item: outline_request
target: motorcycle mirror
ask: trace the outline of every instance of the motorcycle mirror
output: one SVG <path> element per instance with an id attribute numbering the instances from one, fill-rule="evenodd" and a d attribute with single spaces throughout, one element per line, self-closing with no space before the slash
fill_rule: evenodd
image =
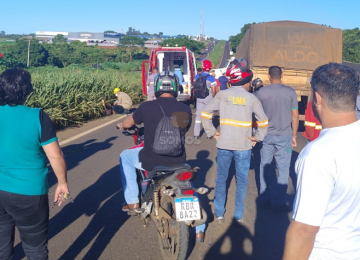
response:
<path id="1" fill-rule="evenodd" d="M 202 195 L 207 193 L 208 192 L 208 188 L 202 187 L 201 187 L 197 189 L 196 192 Z"/>

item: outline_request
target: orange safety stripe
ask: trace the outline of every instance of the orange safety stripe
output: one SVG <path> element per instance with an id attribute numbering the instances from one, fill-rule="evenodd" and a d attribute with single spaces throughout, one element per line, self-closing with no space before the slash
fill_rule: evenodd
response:
<path id="1" fill-rule="evenodd" d="M 258 127 L 263 128 L 263 127 L 267 127 L 268 125 L 268 120 L 263 120 L 265 121 L 257 121 L 257 123 Z"/>
<path id="2" fill-rule="evenodd" d="M 201 117 L 207 119 L 211 119 L 213 115 L 214 114 L 205 113 L 207 112 L 202 111 L 201 113 Z"/>
<path id="3" fill-rule="evenodd" d="M 247 128 L 248 127 L 252 127 L 252 121 L 240 121 L 229 119 L 220 119 L 220 125 L 226 125 L 239 127 L 243 127 Z"/>

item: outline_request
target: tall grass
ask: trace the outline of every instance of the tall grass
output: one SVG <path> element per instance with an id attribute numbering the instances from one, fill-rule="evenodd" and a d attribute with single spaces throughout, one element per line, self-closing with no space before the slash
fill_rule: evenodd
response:
<path id="1" fill-rule="evenodd" d="M 134 104 L 143 101 L 141 78 L 141 73 L 125 73 L 115 70 L 102 70 L 77 68 L 74 65 L 73 68 L 64 69 L 46 68 L 30 70 L 32 77 L 32 82 L 34 90 L 27 100 L 26 105 L 43 109 L 50 117 L 57 127 L 67 126 L 77 124 L 81 124 L 85 121 L 99 117 L 104 115 L 104 109 L 101 102 L 102 99 L 111 104 L 115 99 L 113 93 L 113 89 L 117 87 L 128 94 L 132 99 Z"/>

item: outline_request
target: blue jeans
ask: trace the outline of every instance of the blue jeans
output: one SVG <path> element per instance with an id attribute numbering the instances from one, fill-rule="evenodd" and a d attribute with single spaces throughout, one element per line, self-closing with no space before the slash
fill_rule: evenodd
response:
<path id="1" fill-rule="evenodd" d="M 218 149 L 217 152 L 217 174 L 215 190 L 215 200 L 214 198 L 215 212 L 216 216 L 220 217 L 224 215 L 225 211 L 225 203 L 227 191 L 226 188 L 226 183 L 228 178 L 229 168 L 231 164 L 233 157 L 235 161 L 236 179 L 236 186 L 235 209 L 234 216 L 236 220 L 241 220 L 244 212 L 245 207 L 244 202 L 246 196 L 246 192 L 248 181 L 248 175 L 250 164 L 251 154 L 251 150 L 241 151 L 237 151 Z"/>
<path id="2" fill-rule="evenodd" d="M 274 136 L 268 135 L 263 139 L 262 147 L 260 152 L 261 156 L 260 171 L 260 197 L 262 201 L 271 201 L 271 195 L 267 184 L 265 179 L 265 175 L 267 171 L 265 168 L 271 168 L 271 164 L 274 156 L 276 161 L 276 167 L 278 171 L 277 184 L 275 191 L 275 197 L 273 201 L 273 205 L 278 206 L 282 205 L 286 203 L 286 195 L 288 183 L 289 171 L 291 161 L 292 151 L 292 135 L 280 136 Z"/>
<path id="3" fill-rule="evenodd" d="M 123 151 L 120 155 L 120 169 L 123 188 L 124 192 L 124 196 L 127 204 L 139 203 L 139 190 L 138 186 L 137 181 L 136 169 L 144 170 L 139 159 L 139 153 L 142 148 L 137 148 L 133 149 L 128 149 Z M 196 227 L 196 232 L 200 231 L 204 232 L 205 228 L 205 224 L 200 225 Z"/>
<path id="4" fill-rule="evenodd" d="M 125 200 L 127 204 L 139 203 L 139 188 L 137 182 L 137 178 L 136 169 L 143 170 L 141 163 L 139 160 L 139 153 L 142 147 L 138 148 L 124 150 L 120 155 L 120 169 L 122 182 L 124 193 Z"/>

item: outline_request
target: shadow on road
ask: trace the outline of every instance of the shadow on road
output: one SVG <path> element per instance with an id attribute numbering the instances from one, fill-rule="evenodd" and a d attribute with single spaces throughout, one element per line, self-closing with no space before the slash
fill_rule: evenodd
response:
<path id="1" fill-rule="evenodd" d="M 234 221 L 225 232 L 208 251 L 204 259 L 209 260 L 216 259 L 232 259 L 277 260 L 282 258 L 284 248 L 286 232 L 290 223 L 289 212 L 275 212 L 270 209 L 264 209 L 259 202 L 259 197 L 256 200 L 256 212 L 254 234 L 253 236 L 245 226 L 237 226 Z M 257 187 L 259 191 L 260 146 L 259 145 L 253 149 L 251 164 L 251 169 L 254 169 L 255 173 Z M 273 159 L 273 163 L 266 170 L 268 187 L 275 187 L 277 183 L 276 180 L 276 165 Z M 295 151 L 293 151 L 290 169 L 290 177 L 295 188 L 296 186 L 295 163 L 299 154 Z M 234 163 L 232 161 L 229 172 L 229 176 L 227 186 L 229 186 L 235 172 Z M 222 245 L 230 239 L 231 247 L 230 251 L 222 248 Z M 294 194 L 290 195 L 288 193 L 287 200 L 291 207 L 294 199 Z"/>
<path id="2" fill-rule="evenodd" d="M 113 141 L 119 137 L 114 136 L 107 139 L 103 142 L 96 142 L 96 139 L 91 139 L 86 141 L 82 143 L 69 145 L 62 148 L 63 153 L 64 153 L 67 166 L 67 170 L 69 171 L 79 165 L 83 161 L 97 153 L 101 151 L 109 149 L 113 145 L 112 141 Z M 50 166 L 49 169 L 48 179 L 49 187 L 51 187 L 57 183 L 56 177 Z"/>
<path id="3" fill-rule="evenodd" d="M 193 183 L 195 187 L 205 187 L 210 189 L 210 188 L 204 185 L 206 180 L 206 175 L 208 171 L 209 171 L 213 164 L 213 162 L 209 159 L 208 158 L 210 154 L 209 151 L 203 150 L 202 150 L 197 153 L 196 158 L 195 160 L 188 160 L 187 162 L 192 168 L 197 166 L 200 167 L 200 171 L 197 174 L 195 179 Z M 207 214 L 208 216 L 208 222 L 211 222 L 212 215 L 211 210 L 211 200 L 205 195 L 198 195 L 201 206 Z M 195 229 L 194 227 L 191 231 L 189 239 L 189 243 L 188 256 L 190 255 L 194 248 L 195 244 Z M 206 234 L 206 229 L 205 232 Z"/>
<path id="4" fill-rule="evenodd" d="M 203 259 L 209 260 L 230 259 L 237 259 L 242 260 L 251 259 L 250 255 L 246 253 L 244 249 L 246 245 L 244 244 L 251 244 L 253 239 L 249 231 L 246 227 L 242 226 L 238 226 L 235 220 L 234 220 L 226 231 L 209 250 Z M 230 252 L 225 252 L 221 249 L 223 244 L 226 240 L 230 240 L 231 248 Z"/>
<path id="5" fill-rule="evenodd" d="M 76 196 L 73 203 L 68 202 L 63 208 L 55 208 L 52 210 L 61 210 L 49 220 L 49 240 L 61 232 L 73 225 L 77 220 L 83 216 L 92 217 L 91 221 L 78 238 L 72 242 L 70 247 L 66 249 L 60 259 L 75 259 L 82 250 L 96 237 L 95 241 L 83 259 L 98 259 L 112 238 L 117 232 L 125 221 L 129 217 L 121 211 L 121 205 L 124 199 L 123 192 L 119 190 L 121 186 L 121 180 L 118 165 L 103 174 L 100 177 L 94 184 L 85 189 Z M 15 249 L 14 259 L 20 259 L 25 257 L 20 242 Z"/>

